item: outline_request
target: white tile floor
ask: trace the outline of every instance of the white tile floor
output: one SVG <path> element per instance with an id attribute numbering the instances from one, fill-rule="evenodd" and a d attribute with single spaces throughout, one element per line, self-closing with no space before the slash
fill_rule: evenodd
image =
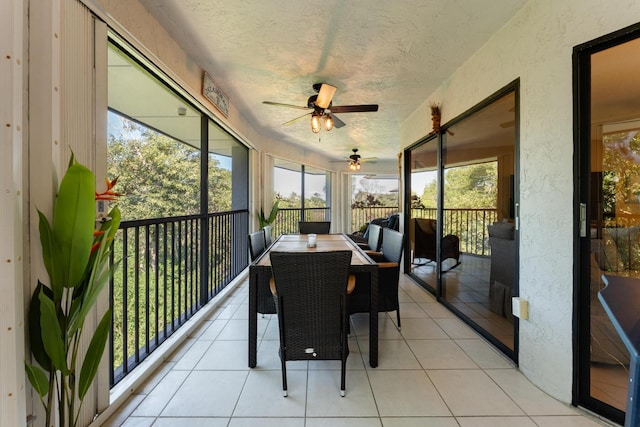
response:
<path id="1" fill-rule="evenodd" d="M 103 425 L 108 426 L 237 427 L 258 425 L 262 427 L 342 427 L 395 427 L 426 426 L 441 427 L 564 426 L 568 427 L 610 425 L 553 399 L 534 386 L 506 359 L 407 277 L 401 277 L 402 331 L 395 329 L 395 313 L 380 315 L 379 367 L 374 370 L 368 366 L 368 320 L 366 315 L 354 315 L 347 370 L 347 394 L 343 399 L 339 394 L 339 362 L 288 362 L 289 398 L 282 397 L 280 363 L 277 353 L 278 343 L 276 315 L 259 318 L 258 366 L 252 370 L 247 367 L 247 282 L 237 288 L 216 312 L 210 316 L 173 356 Z"/>

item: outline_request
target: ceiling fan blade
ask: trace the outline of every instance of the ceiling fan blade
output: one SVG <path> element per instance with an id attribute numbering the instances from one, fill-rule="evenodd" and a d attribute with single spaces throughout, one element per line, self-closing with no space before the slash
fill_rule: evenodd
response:
<path id="1" fill-rule="evenodd" d="M 373 112 L 378 111 L 378 104 L 365 104 L 363 105 L 354 105 L 336 106 L 332 106 L 330 109 L 332 113 L 341 113 L 364 112 Z"/>
<path id="2" fill-rule="evenodd" d="M 267 101 L 263 101 L 264 104 L 276 106 L 291 108 L 306 110 L 309 110 L 310 108 L 305 106 L 301 106 L 289 104 L 275 102 Z"/>
<path id="3" fill-rule="evenodd" d="M 286 126 L 287 126 L 292 124 L 310 115 L 311 115 L 311 113 L 307 113 L 303 115 L 288 121 L 284 123 L 282 124 Z"/>
<path id="4" fill-rule="evenodd" d="M 336 128 L 340 128 L 345 126 L 346 124 L 336 116 L 333 114 L 331 114 L 332 119 L 333 119 L 335 129 Z"/>
<path id="5" fill-rule="evenodd" d="M 375 162 L 379 159 L 376 157 L 368 157 L 366 158 L 360 158 L 359 161 L 362 162 Z"/>
<path id="6" fill-rule="evenodd" d="M 335 93 L 337 89 L 336 87 L 323 83 L 320 88 L 316 101 L 316 105 L 321 108 L 324 109 L 328 108 Z"/>

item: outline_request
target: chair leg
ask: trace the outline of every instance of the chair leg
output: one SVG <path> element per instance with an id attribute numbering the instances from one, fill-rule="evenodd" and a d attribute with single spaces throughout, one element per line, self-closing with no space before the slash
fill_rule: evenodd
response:
<path id="1" fill-rule="evenodd" d="M 282 396 L 286 397 L 288 396 L 287 389 L 287 355 L 285 350 L 282 344 L 282 341 L 280 341 L 280 364 L 282 372 Z"/>
<path id="2" fill-rule="evenodd" d="M 398 307 L 396 311 L 397 313 L 397 328 L 400 332 L 401 329 L 401 325 L 400 314 L 399 304 Z"/>
<path id="3" fill-rule="evenodd" d="M 346 357 L 342 357 L 341 372 L 341 387 L 340 394 L 343 398 L 345 396 L 346 374 Z"/>
<path id="4" fill-rule="evenodd" d="M 282 396 L 286 397 L 290 394 L 287 393 L 287 363 L 283 356 L 282 361 Z"/>

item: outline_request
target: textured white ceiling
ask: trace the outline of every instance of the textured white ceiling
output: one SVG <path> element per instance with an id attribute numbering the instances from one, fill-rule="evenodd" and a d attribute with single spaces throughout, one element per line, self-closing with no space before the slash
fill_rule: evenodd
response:
<path id="1" fill-rule="evenodd" d="M 367 0 L 333 0 L 318 2 L 295 0 L 140 0 L 150 13 L 163 25 L 201 67 L 208 71 L 230 98 L 230 102 L 260 134 L 320 151 L 334 159 L 344 158 L 357 146 L 364 157 L 374 156 L 383 159 L 396 159 L 401 123 L 444 81 L 524 4 L 527 0 L 397 0 L 389 1 Z M 315 82 L 326 82 L 338 88 L 333 100 L 333 105 L 379 104 L 379 112 L 340 114 L 339 118 L 347 124 L 344 128 L 319 133 L 322 142 L 311 132 L 308 120 L 301 120 L 290 126 L 281 124 L 301 115 L 304 111 L 262 104 L 265 100 L 305 106 Z M 425 135 L 431 129 L 429 116 L 425 120 Z"/>

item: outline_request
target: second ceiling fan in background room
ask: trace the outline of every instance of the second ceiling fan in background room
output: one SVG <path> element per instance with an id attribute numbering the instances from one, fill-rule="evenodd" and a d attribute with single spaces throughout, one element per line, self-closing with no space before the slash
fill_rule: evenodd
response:
<path id="1" fill-rule="evenodd" d="M 379 159 L 376 157 L 361 158 L 363 157 L 358 154 L 358 148 L 352 148 L 353 153 L 345 160 L 349 162 L 349 169 L 353 171 L 358 171 L 361 167 L 361 162 L 374 162 Z M 340 162 L 345 161 L 343 160 L 337 160 Z"/>
<path id="2" fill-rule="evenodd" d="M 314 133 L 320 133 L 323 121 L 325 130 L 330 131 L 333 127 L 340 128 L 346 125 L 344 122 L 334 115 L 338 113 L 369 112 L 378 111 L 378 104 L 372 104 L 354 105 L 332 106 L 332 100 L 337 88 L 325 83 L 315 83 L 312 88 L 318 93 L 309 97 L 307 103 L 307 107 L 269 101 L 263 101 L 264 104 L 312 111 L 284 123 L 284 125 L 290 125 L 300 120 L 309 115 L 311 116 L 311 128 Z"/>

